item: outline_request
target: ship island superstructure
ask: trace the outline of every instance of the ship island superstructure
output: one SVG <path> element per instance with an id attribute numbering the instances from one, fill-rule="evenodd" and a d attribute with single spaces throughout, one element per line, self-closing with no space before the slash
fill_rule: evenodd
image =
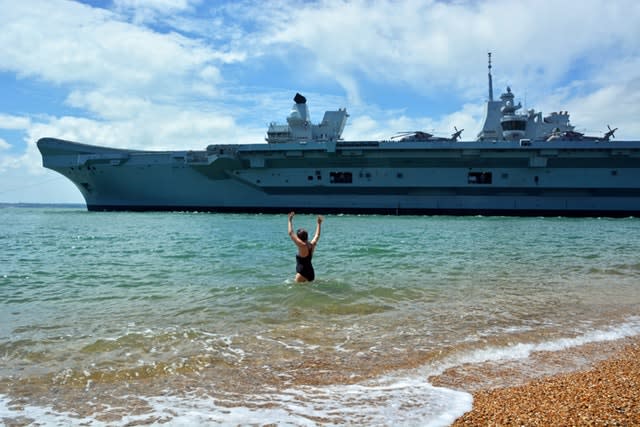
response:
<path id="1" fill-rule="evenodd" d="M 50 138 L 40 139 L 37 143 L 43 157 L 43 165 L 64 175 L 74 183 L 83 195 L 89 210 L 179 210 L 229 212 L 310 212 L 413 214 L 496 215 L 630 216 L 640 214 L 640 141 L 614 140 L 614 128 L 600 137 L 584 136 L 571 125 L 568 112 L 546 114 L 532 110 L 521 112 L 510 87 L 497 100 L 493 99 L 491 59 L 489 54 L 489 94 L 483 126 L 476 139 L 463 141 L 457 127 L 450 138 L 434 136 L 425 131 L 407 132 L 387 140 L 365 140 L 345 141 L 341 137 L 348 118 L 346 109 L 327 111 L 319 123 L 311 123 L 306 98 L 297 93 L 286 124 L 270 124 L 264 144 L 210 144 L 205 150 L 149 151 L 109 148 Z"/>

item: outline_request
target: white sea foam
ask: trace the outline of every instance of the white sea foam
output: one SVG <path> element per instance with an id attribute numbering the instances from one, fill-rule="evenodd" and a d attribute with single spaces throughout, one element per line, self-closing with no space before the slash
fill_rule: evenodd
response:
<path id="1" fill-rule="evenodd" d="M 82 425 L 101 426 L 105 424 L 89 418 L 80 418 L 69 412 L 60 412 L 56 411 L 50 407 L 43 407 L 31 405 L 25 405 L 21 404 L 18 406 L 11 404 L 11 400 L 6 396 L 0 395 L 0 421 L 6 422 L 18 418 L 25 418 L 36 421 L 41 425 Z"/>
<path id="2" fill-rule="evenodd" d="M 283 426 L 314 426 L 319 422 L 323 425 L 403 425 L 436 427 L 449 425 L 465 412 L 471 409 L 472 398 L 470 394 L 449 389 L 432 386 L 421 377 L 387 377 L 377 381 L 356 385 L 336 385 L 321 387 L 303 387 L 252 395 L 243 397 L 244 404 L 236 404 L 238 396 L 230 396 L 229 400 L 217 401 L 212 398 L 188 396 L 135 397 L 139 399 L 145 399 L 152 409 L 151 413 L 125 416 L 115 424 L 123 425 L 136 422 L 182 426 L 201 425 L 239 425 L 273 423 Z M 70 413 L 56 411 L 52 408 L 29 405 L 12 408 L 7 397 L 0 396 L 0 418 L 11 419 L 22 417 L 33 419 L 44 425 L 80 425 L 101 426 L 105 424 L 95 419 L 78 417 Z"/>
<path id="3" fill-rule="evenodd" d="M 608 328 L 590 331 L 574 337 L 557 339 L 538 343 L 515 343 L 511 345 L 496 347 L 489 347 L 454 356 L 442 362 L 431 375 L 436 375 L 451 367 L 466 364 L 519 360 L 528 359 L 533 352 L 550 351 L 560 351 L 592 343 L 607 342 L 634 336 L 640 335 L 640 317 L 632 317 L 622 324 Z"/>
<path id="4" fill-rule="evenodd" d="M 316 426 L 320 421 L 322 425 L 379 425 L 444 426 L 450 425 L 455 419 L 471 408 L 472 398 L 469 394 L 448 389 L 434 387 L 425 382 L 414 379 L 392 380 L 385 384 L 318 387 L 306 387 L 258 395 L 248 396 L 252 406 L 227 406 L 230 402 L 225 402 L 225 406 L 217 406 L 213 399 L 165 397 L 148 399 L 156 415 L 172 413 L 171 425 L 197 425 L 215 424 L 238 425 L 273 423 L 283 426 Z"/>
<path id="5" fill-rule="evenodd" d="M 281 346 L 286 349 L 295 351 L 303 355 L 307 351 L 311 351 L 318 348 L 318 345 L 313 345 L 305 344 L 304 341 L 298 339 L 294 340 L 290 343 L 285 342 L 281 340 L 277 340 L 272 338 L 265 337 L 261 335 L 256 335 L 256 339 L 260 341 L 272 342 Z"/>

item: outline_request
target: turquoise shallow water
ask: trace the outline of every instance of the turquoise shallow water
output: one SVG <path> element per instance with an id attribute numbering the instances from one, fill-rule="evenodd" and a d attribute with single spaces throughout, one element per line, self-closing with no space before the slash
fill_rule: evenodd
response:
<path id="1" fill-rule="evenodd" d="M 602 342 L 640 334 L 640 239 L 640 219 L 556 218 L 328 216 L 314 260 L 317 281 L 303 285 L 293 283 L 296 250 L 286 233 L 286 215 L 224 215 L 193 213 L 90 213 L 78 208 L 7 208 L 0 211 L 0 419 L 42 419 L 46 423 L 90 424 L 163 423 L 236 424 L 273 422 L 288 425 L 370 424 L 447 425 L 471 406 L 471 396 L 464 391 L 433 387 L 427 378 L 465 363 L 522 361 L 522 366 L 531 366 L 530 354 L 536 351 L 559 351 L 591 342 Z M 303 214 L 295 218 L 295 227 L 315 228 L 315 217 Z"/>

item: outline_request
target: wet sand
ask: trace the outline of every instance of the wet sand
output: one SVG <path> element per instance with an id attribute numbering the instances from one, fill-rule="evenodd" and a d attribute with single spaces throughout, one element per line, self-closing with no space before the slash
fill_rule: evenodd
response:
<path id="1" fill-rule="evenodd" d="M 640 338 L 624 340 L 622 347 L 609 355 L 607 359 L 597 362 L 585 370 L 535 379 L 529 381 L 521 385 L 474 391 L 473 409 L 457 420 L 453 426 L 545 426 L 549 425 L 560 426 L 592 425 L 597 426 L 640 426 Z"/>

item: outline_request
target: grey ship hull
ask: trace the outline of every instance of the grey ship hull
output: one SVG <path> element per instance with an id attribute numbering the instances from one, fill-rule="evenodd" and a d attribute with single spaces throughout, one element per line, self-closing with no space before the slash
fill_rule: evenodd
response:
<path id="1" fill-rule="evenodd" d="M 76 185 L 84 197 L 89 210 L 128 210 L 139 211 L 180 210 L 226 212 L 309 212 L 411 214 L 578 216 L 640 216 L 640 141 L 538 141 L 522 143 L 518 141 L 479 142 L 429 141 L 296 142 L 272 144 L 232 145 L 209 146 L 206 151 L 172 151 L 158 152 L 112 149 L 44 137 L 37 143 L 43 157 L 43 165 L 64 175 Z"/>

